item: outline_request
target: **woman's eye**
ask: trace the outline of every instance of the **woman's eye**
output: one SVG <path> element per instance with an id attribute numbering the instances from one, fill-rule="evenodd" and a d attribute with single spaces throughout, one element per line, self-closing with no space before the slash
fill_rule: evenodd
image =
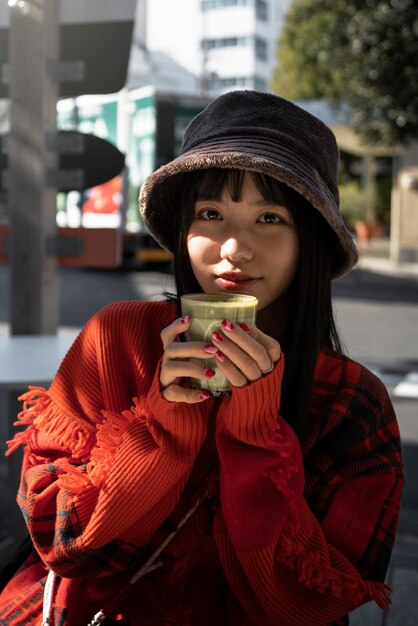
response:
<path id="1" fill-rule="evenodd" d="M 214 209 L 207 209 L 200 212 L 199 213 L 197 217 L 202 219 L 211 220 L 217 220 L 221 219 L 221 217 L 218 211 Z"/>
<path id="2" fill-rule="evenodd" d="M 267 213 L 260 216 L 259 221 L 263 223 L 274 224 L 284 223 L 284 220 L 280 215 L 272 213 Z"/>

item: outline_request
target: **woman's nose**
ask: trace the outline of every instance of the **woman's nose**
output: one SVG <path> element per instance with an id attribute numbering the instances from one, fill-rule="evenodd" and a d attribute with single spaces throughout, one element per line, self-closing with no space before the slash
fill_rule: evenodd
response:
<path id="1" fill-rule="evenodd" d="M 235 262 L 252 260 L 253 254 L 253 249 L 250 242 L 246 236 L 242 234 L 232 234 L 226 238 L 221 245 L 221 257 L 230 259 L 230 260 Z"/>

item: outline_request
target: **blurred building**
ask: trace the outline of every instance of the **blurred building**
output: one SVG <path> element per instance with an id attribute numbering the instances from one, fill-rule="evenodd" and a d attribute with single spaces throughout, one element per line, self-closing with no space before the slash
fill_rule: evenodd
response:
<path id="1" fill-rule="evenodd" d="M 153 0 L 147 6 L 147 27 L 146 44 L 149 50 L 162 50 L 197 76 L 197 94 L 204 96 L 214 96 L 233 89 L 250 88 L 268 92 L 271 75 L 275 64 L 277 40 L 286 10 L 291 0 L 184 0 L 177 2 L 170 0 Z"/>
<path id="2" fill-rule="evenodd" d="M 129 67 L 126 85 L 128 90 L 149 86 L 151 86 L 158 90 L 175 94 L 196 95 L 199 90 L 199 81 L 197 76 L 185 67 L 177 62 L 171 55 L 163 51 L 156 50 L 152 51 L 142 49 L 134 44 L 131 50 Z"/>
<path id="3" fill-rule="evenodd" d="M 276 44 L 282 12 L 278 0 L 200 0 L 201 20 L 201 34 L 200 41 L 202 61 L 201 70 L 201 92 L 213 94 L 234 89 L 247 88 L 265 91 L 269 89 L 270 78 L 275 64 L 275 56 Z"/>

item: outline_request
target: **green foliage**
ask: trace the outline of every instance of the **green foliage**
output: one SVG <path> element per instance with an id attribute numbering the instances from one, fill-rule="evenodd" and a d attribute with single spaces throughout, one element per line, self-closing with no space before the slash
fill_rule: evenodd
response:
<path id="1" fill-rule="evenodd" d="M 338 105 L 344 102 L 351 106 L 353 128 L 370 142 L 386 144 L 402 143 L 418 137 L 418 9 L 414 0 L 294 0 L 289 10 L 286 23 L 279 38 L 277 65 L 273 75 L 272 90 L 290 99 L 325 98 Z"/>
<path id="2" fill-rule="evenodd" d="M 392 178 L 391 176 L 386 176 L 377 180 L 376 189 L 376 216 L 378 221 L 386 226 L 390 226 L 391 206 Z"/>
<path id="3" fill-rule="evenodd" d="M 138 198 L 139 196 L 139 190 L 138 186 L 134 185 L 130 182 L 128 190 L 128 207 L 127 205 L 128 220 L 126 220 L 130 223 L 135 224 L 141 223 L 142 219 L 139 212 Z"/>
<path id="4" fill-rule="evenodd" d="M 349 229 L 354 230 L 354 225 L 357 220 L 366 220 L 366 206 L 367 202 L 366 191 L 355 181 L 339 184 L 340 196 L 340 209 L 345 222 Z"/>
<path id="5" fill-rule="evenodd" d="M 328 98 L 333 100 L 337 98 L 340 91 L 341 72 L 339 68 L 330 63 L 329 54 L 331 38 L 336 25 L 336 17 L 338 10 L 339 1 L 325 0 L 318 2 L 314 0 L 294 0 L 286 17 L 286 23 L 282 31 L 277 51 L 277 65 L 273 73 L 272 81 L 273 91 L 285 97 L 292 99 L 305 99 Z M 317 5 L 322 7 L 318 12 Z"/>
<path id="6" fill-rule="evenodd" d="M 353 180 L 339 184 L 340 196 L 340 208 L 345 222 L 349 229 L 354 230 L 355 222 L 360 220 L 367 221 L 367 189 L 361 186 L 360 180 Z M 378 222 L 387 227 L 390 225 L 390 217 L 391 181 L 391 177 L 386 176 L 377 180 L 373 201 L 374 211 Z"/>

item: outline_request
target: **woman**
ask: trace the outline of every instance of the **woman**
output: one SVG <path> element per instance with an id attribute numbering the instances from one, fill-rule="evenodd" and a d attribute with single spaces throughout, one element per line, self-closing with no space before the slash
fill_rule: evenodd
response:
<path id="1" fill-rule="evenodd" d="M 183 341 L 190 320 L 172 302 L 126 302 L 109 305 L 90 320 L 68 354 L 49 390 L 36 388 L 27 393 L 19 422 L 29 424 L 10 446 L 26 446 L 19 500 L 40 559 L 31 556 L 0 596 L 0 624 L 39 624 L 48 569 L 44 623 L 77 626 L 117 621 L 131 625 L 325 626 L 348 623 L 345 614 L 370 599 L 387 609 L 388 589 L 383 583 L 397 525 L 403 480 L 398 427 L 385 387 L 372 373 L 343 355 L 333 318 L 330 291 L 331 280 L 349 271 L 357 259 L 356 249 L 339 213 L 337 181 L 338 152 L 333 134 L 324 124 L 290 102 L 269 94 L 245 91 L 222 95 L 192 121 L 185 133 L 182 155 L 150 176 L 143 186 L 140 199 L 143 218 L 158 242 L 174 252 L 178 295 L 194 291 L 247 293 L 259 297 L 257 326 L 236 326 L 226 319 L 208 344 Z M 212 354 L 233 387 L 230 397 L 214 398 L 189 386 L 188 377 L 207 379 L 214 373 L 202 364 Z"/>

